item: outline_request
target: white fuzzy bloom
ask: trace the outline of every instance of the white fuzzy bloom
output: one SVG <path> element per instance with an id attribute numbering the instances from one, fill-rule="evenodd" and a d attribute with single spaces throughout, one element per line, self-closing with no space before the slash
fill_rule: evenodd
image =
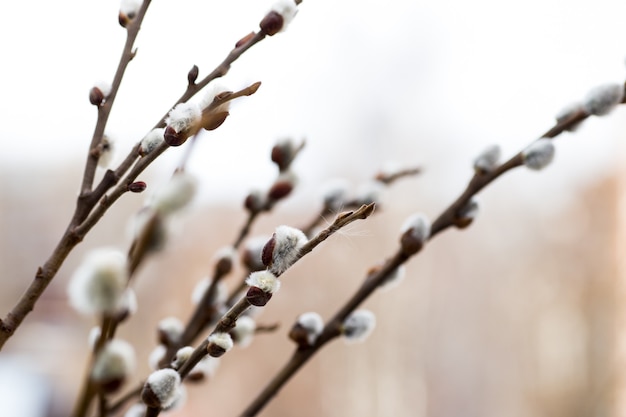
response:
<path id="1" fill-rule="evenodd" d="M 102 168 L 108 168 L 113 160 L 115 147 L 114 142 L 109 136 L 104 135 L 102 138 L 98 148 L 99 148 L 100 152 L 98 159 L 98 166 Z"/>
<path id="2" fill-rule="evenodd" d="M 292 0 L 279 0 L 271 7 L 271 11 L 275 12 L 282 16 L 283 20 L 283 24 L 281 29 L 279 32 L 285 31 L 287 27 L 294 18 L 298 11 L 296 3 Z"/>
<path id="3" fill-rule="evenodd" d="M 146 407 L 145 405 L 140 403 L 136 403 L 128 409 L 124 415 L 124 417 L 144 417 L 146 412 Z"/>
<path id="4" fill-rule="evenodd" d="M 262 290 L 263 292 L 272 294 L 277 292 L 280 288 L 281 283 L 277 277 L 271 272 L 266 270 L 267 271 L 259 271 L 251 273 L 246 280 L 246 284 L 251 287 L 256 287 Z"/>
<path id="5" fill-rule="evenodd" d="M 100 80 L 96 82 L 95 82 L 93 86 L 94 87 L 100 90 L 100 91 L 103 95 L 105 99 L 110 95 L 112 87 L 110 83 L 105 81 Z"/>
<path id="6" fill-rule="evenodd" d="M 309 346 L 312 346 L 322 332 L 324 327 L 324 323 L 322 317 L 318 313 L 314 312 L 308 312 L 300 315 L 297 319 L 297 324 L 301 327 L 306 330 L 307 335 L 307 339 Z"/>
<path id="7" fill-rule="evenodd" d="M 82 263 L 75 272 L 69 284 L 68 291 L 69 303 L 79 312 L 85 314 L 100 314 L 104 313 L 111 314 L 116 312 L 128 281 L 126 258 L 120 251 L 108 248 L 95 250 L 88 254 Z"/>
<path id="8" fill-rule="evenodd" d="M 209 335 L 208 340 L 209 344 L 213 344 L 217 346 L 226 352 L 230 350 L 233 346 L 233 342 L 232 338 L 229 333 L 219 332 Z"/>
<path id="9" fill-rule="evenodd" d="M 624 97 L 624 84 L 605 84 L 596 87 L 590 90 L 585 97 L 583 101 L 583 106 L 586 112 L 591 115 L 602 116 L 610 113 L 617 105 L 621 103 Z"/>
<path id="10" fill-rule="evenodd" d="M 148 358 L 148 362 L 150 369 L 154 370 L 158 370 L 160 368 L 159 364 L 164 358 L 167 352 L 167 348 L 163 345 L 158 345 L 153 349 Z"/>
<path id="11" fill-rule="evenodd" d="M 427 216 L 422 213 L 414 213 L 406 219 L 401 228 L 401 233 L 405 233 L 410 231 L 412 237 L 421 243 L 426 242 L 430 236 L 431 226 L 430 221 Z"/>
<path id="12" fill-rule="evenodd" d="M 499 145 L 492 145 L 484 149 L 474 160 L 473 165 L 475 172 L 482 172 L 487 173 L 492 171 L 498 166 L 500 158 L 501 152 Z"/>
<path id="13" fill-rule="evenodd" d="M 164 334 L 168 341 L 172 341 L 175 342 L 179 340 L 182 335 L 184 331 L 184 325 L 178 318 L 174 317 L 168 317 L 161 320 L 158 324 L 158 331 L 163 334 Z"/>
<path id="14" fill-rule="evenodd" d="M 179 389 L 181 382 L 180 376 L 177 371 L 170 369 L 161 369 L 150 374 L 145 383 L 142 394 L 142 398 L 145 403 L 150 406 L 157 406 L 163 408 L 168 408 L 174 403 L 178 396 L 180 391 Z"/>
<path id="15" fill-rule="evenodd" d="M 178 388 L 177 393 L 173 402 L 167 407 L 163 409 L 168 412 L 180 409 L 184 406 L 187 400 L 188 395 L 187 394 L 187 390 L 184 384 L 180 384 Z"/>
<path id="16" fill-rule="evenodd" d="M 211 278 L 206 277 L 197 283 L 192 292 L 191 299 L 193 304 L 195 305 L 199 304 L 211 284 Z M 217 285 L 215 297 L 214 304 L 224 304 L 228 297 L 228 292 L 225 282 L 219 281 Z"/>
<path id="17" fill-rule="evenodd" d="M 370 310 L 356 310 L 346 318 L 343 324 L 343 335 L 346 341 L 351 342 L 359 342 L 365 340 L 375 327 L 376 321 L 375 315 Z"/>
<path id="18" fill-rule="evenodd" d="M 152 206 L 160 213 L 166 215 L 170 214 L 183 208 L 189 204 L 195 195 L 197 187 L 196 179 L 192 176 L 184 172 L 177 172 L 165 185 L 158 190 L 152 201 Z"/>
<path id="19" fill-rule="evenodd" d="M 308 241 L 306 235 L 298 229 L 284 225 L 278 227 L 270 240 L 263 249 L 263 262 L 267 265 L 274 274 L 279 275 L 286 271 L 298 258 L 300 250 Z"/>
<path id="20" fill-rule="evenodd" d="M 244 315 L 240 317 L 237 321 L 235 326 L 232 331 L 234 334 L 234 339 L 238 346 L 243 347 L 247 347 L 251 342 L 253 338 L 256 328 L 256 323 L 253 318 Z"/>
<path id="21" fill-rule="evenodd" d="M 404 265 L 400 265 L 400 266 L 394 269 L 388 276 L 380 285 L 379 288 L 387 290 L 397 287 L 403 280 L 406 274 L 406 270 Z"/>
<path id="22" fill-rule="evenodd" d="M 180 369 L 180 368 L 191 356 L 194 350 L 194 348 L 190 346 L 185 346 L 187 347 L 180 348 L 177 352 L 171 364 L 173 369 Z"/>
<path id="23" fill-rule="evenodd" d="M 204 109 L 208 108 L 213 102 L 216 96 L 220 94 L 231 90 L 218 83 L 213 82 L 206 88 L 206 92 L 203 98 L 200 103 L 200 108 Z M 212 111 L 228 111 L 229 106 L 231 102 L 226 102 L 221 105 Z"/>
<path id="24" fill-rule="evenodd" d="M 522 153 L 523 162 L 526 167 L 535 170 L 541 170 L 550 164 L 554 158 L 555 150 L 552 140 L 546 138 L 542 138 L 537 140 L 527 147 Z"/>
<path id="25" fill-rule="evenodd" d="M 149 132 L 142 140 L 140 144 L 140 154 L 145 156 L 151 152 L 163 143 L 164 143 L 164 128 L 156 128 Z"/>
<path id="26" fill-rule="evenodd" d="M 120 380 L 125 378 L 132 373 L 135 367 L 135 355 L 133 347 L 128 343 L 122 340 L 116 339 L 108 342 L 97 355 L 92 369 L 91 376 L 93 380 L 104 383 L 114 380 Z"/>
<path id="27" fill-rule="evenodd" d="M 178 133 L 190 128 L 196 124 L 201 120 L 202 111 L 200 107 L 197 103 L 189 102 L 180 103 L 173 108 L 169 113 L 166 119 L 166 124 L 174 129 Z"/>
<path id="28" fill-rule="evenodd" d="M 139 0 L 121 0 L 120 5 L 120 12 L 123 13 L 128 16 L 133 16 L 137 14 L 139 10 L 141 5 L 141 1 Z"/>
<path id="29" fill-rule="evenodd" d="M 582 111 L 586 112 L 581 102 L 574 102 L 569 104 L 564 107 L 556 114 L 555 118 L 558 124 L 568 119 L 574 115 Z M 572 132 L 576 130 L 580 126 L 581 122 L 577 122 L 566 129 L 568 131 Z"/>

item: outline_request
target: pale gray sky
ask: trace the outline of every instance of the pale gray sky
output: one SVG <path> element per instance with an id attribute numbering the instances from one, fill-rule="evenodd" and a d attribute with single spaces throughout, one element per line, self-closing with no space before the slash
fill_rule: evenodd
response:
<path id="1" fill-rule="evenodd" d="M 340 175 L 365 176 L 390 160 L 403 164 L 420 163 L 429 168 L 429 180 L 456 190 L 466 177 L 471 158 L 486 145 L 499 142 L 508 156 L 550 127 L 553 115 L 565 104 L 584 95 L 592 86 L 625 78 L 626 3 L 615 0 L 584 1 L 534 0 L 521 3 L 490 0 L 400 1 L 395 2 L 306 0 L 288 31 L 262 42 L 247 53 L 221 82 L 234 89 L 259 79 L 264 84 L 256 95 L 237 103 L 223 127 L 203 138 L 190 167 L 205 179 L 213 196 L 252 186 L 263 186 L 274 177 L 274 168 L 266 161 L 269 149 L 278 136 L 291 135 L 308 140 L 308 148 L 296 165 L 305 184 Z M 0 53 L 5 57 L 0 82 L 2 165 L 28 167 L 29 163 L 57 165 L 83 157 L 95 122 L 95 109 L 87 102 L 87 92 L 95 80 L 111 80 L 124 40 L 124 30 L 117 25 L 118 1 L 57 1 L 8 2 L 4 7 L 5 22 L 0 28 Z M 195 63 L 205 75 L 225 56 L 237 39 L 254 29 L 272 1 L 246 0 L 213 3 L 181 0 L 175 2 L 153 1 L 137 43 L 139 51 L 125 78 L 107 130 L 118 140 L 118 158 L 153 125 L 184 89 L 188 69 Z M 591 120 L 578 134 L 558 145 L 556 163 L 572 165 L 561 175 L 576 181 L 603 173 L 623 148 L 616 139 L 625 119 L 622 108 L 605 120 Z M 176 148 L 158 166 L 166 176 L 181 155 Z M 562 181 L 549 181 L 562 189 Z"/>

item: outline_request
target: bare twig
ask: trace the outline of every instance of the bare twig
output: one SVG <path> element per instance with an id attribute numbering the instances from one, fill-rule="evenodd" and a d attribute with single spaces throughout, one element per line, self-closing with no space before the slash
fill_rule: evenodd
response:
<path id="1" fill-rule="evenodd" d="M 353 295 L 326 324 L 321 334 L 312 346 L 304 347 L 298 347 L 290 359 L 242 413 L 241 416 L 249 417 L 257 414 L 280 390 L 301 367 L 317 352 L 327 343 L 340 335 L 341 326 L 345 319 L 377 289 L 396 269 L 422 250 L 420 249 L 409 256 L 400 248 L 392 257 L 368 276 L 361 286 Z M 464 191 L 432 224 L 429 240 L 438 233 L 454 225 L 458 213 L 470 200 L 474 196 L 497 178 L 514 168 L 523 165 L 522 151 L 489 173 L 476 173 L 473 177 Z M 584 112 L 577 112 L 567 119 L 560 122 L 541 136 L 543 138 L 554 138 L 564 131 L 588 117 Z"/>

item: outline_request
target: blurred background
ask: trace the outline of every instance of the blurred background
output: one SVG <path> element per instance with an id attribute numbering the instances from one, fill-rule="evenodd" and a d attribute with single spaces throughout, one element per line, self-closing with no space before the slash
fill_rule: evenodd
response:
<path id="1" fill-rule="evenodd" d="M 136 281 L 140 310 L 118 333 L 138 348 L 137 382 L 149 372 L 146 357 L 156 343 L 156 322 L 170 314 L 186 320 L 192 311 L 189 295 L 196 282 L 211 272 L 214 252 L 233 241 L 246 217 L 241 202 L 252 188 L 267 188 L 277 173 L 268 156 L 275 140 L 288 136 L 308 143 L 293 167 L 301 181 L 292 196 L 253 226 L 253 235 L 270 234 L 278 224 L 304 225 L 318 212 L 324 182 L 342 177 L 358 187 L 386 167 L 423 166 L 423 174 L 385 188 L 378 213 L 326 242 L 285 274 L 282 289 L 259 317 L 260 323 L 281 323 L 277 333 L 258 336 L 250 347 L 226 354 L 214 381 L 189 388 L 188 404 L 170 416 L 237 415 L 288 359 L 294 347 L 285 335 L 298 314 L 312 309 L 328 319 L 359 286 L 368 269 L 395 251 L 400 224 L 416 210 L 435 218 L 461 192 L 472 173 L 471 161 L 486 145 L 500 144 L 507 159 L 552 126 L 555 113 L 597 84 L 625 81 L 626 3 L 614 0 L 583 1 L 533 0 L 517 4 L 492 0 L 400 1 L 395 2 L 306 0 L 287 32 L 265 40 L 243 56 L 220 83 L 232 90 L 259 80 L 264 83 L 256 95 L 236 102 L 225 125 L 201 138 L 188 168 L 200 178 L 201 190 L 192 207 L 176 221 L 177 230 L 164 253 L 144 264 Z M 626 414 L 626 310 L 621 302 L 626 293 L 625 244 L 626 229 L 625 110 L 620 108 L 605 118 L 590 118 L 577 132 L 559 137 L 554 163 L 541 173 L 520 169 L 502 177 L 480 195 L 481 213 L 469 230 L 444 232 L 407 265 L 407 277 L 400 287 L 374 296 L 364 306 L 377 314 L 378 326 L 365 344 L 332 343 L 319 353 L 262 413 L 267 416 L 621 416 Z M 86 100 L 93 82 L 112 79 L 126 35 L 117 23 L 118 2 L 8 2 L 3 6 L 0 122 L 0 312 L 4 316 L 51 252 L 71 216 L 97 111 Z M 196 63 L 202 78 L 224 58 L 238 39 L 256 28 L 272 1 L 244 0 L 217 3 L 183 0 L 152 3 L 137 42 L 138 52 L 125 77 L 106 132 L 115 140 L 118 161 L 146 134 L 185 89 L 187 71 Z M 69 277 L 88 249 L 104 246 L 129 247 L 128 220 L 144 203 L 144 195 L 128 195 L 116 204 L 68 259 L 32 314 L 0 354 L 0 397 L 8 416 L 65 416 L 75 400 L 88 359 L 87 332 L 95 323 L 67 307 L 66 288 Z M 151 191 L 171 175 L 184 150 L 171 149 L 141 176 Z M 237 285 L 238 272 L 227 282 Z"/>

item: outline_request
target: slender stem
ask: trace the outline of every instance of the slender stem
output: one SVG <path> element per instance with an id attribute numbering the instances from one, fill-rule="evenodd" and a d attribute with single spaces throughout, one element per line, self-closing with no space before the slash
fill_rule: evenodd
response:
<path id="1" fill-rule="evenodd" d="M 421 251 L 421 249 L 408 256 L 401 248 L 380 267 L 368 276 L 362 285 L 354 294 L 337 312 L 327 323 L 313 346 L 298 348 L 290 359 L 242 413 L 241 416 L 249 417 L 254 416 L 264 408 L 267 404 L 306 362 L 327 343 L 340 335 L 339 329 L 346 318 L 360 305 L 400 266 Z M 454 220 L 459 210 L 465 206 L 471 198 L 496 179 L 505 173 L 523 164 L 522 152 L 520 152 L 488 174 L 475 174 L 464 191 L 432 224 L 429 240 L 442 231 L 454 225 Z M 555 137 L 566 129 L 587 118 L 586 114 L 579 112 L 566 120 L 562 121 L 545 133 L 542 137 L 549 138 Z"/>

